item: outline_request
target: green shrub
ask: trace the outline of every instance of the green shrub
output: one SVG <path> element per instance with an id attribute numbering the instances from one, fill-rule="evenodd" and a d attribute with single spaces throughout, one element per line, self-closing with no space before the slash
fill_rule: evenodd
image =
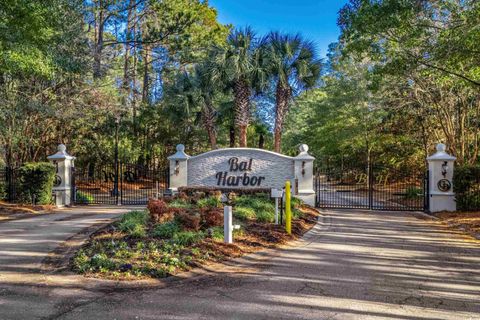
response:
<path id="1" fill-rule="evenodd" d="M 94 203 L 94 197 L 90 194 L 84 192 L 78 191 L 76 193 L 76 201 L 77 203 L 86 204 L 90 204 Z"/>
<path id="2" fill-rule="evenodd" d="M 172 221 L 164 223 L 160 224 L 159 224 L 155 226 L 151 234 L 155 237 L 166 239 L 171 238 L 177 233 L 180 232 L 181 229 L 177 222 L 173 221 Z"/>
<path id="3" fill-rule="evenodd" d="M 220 199 L 217 197 L 210 197 L 206 198 L 200 199 L 197 201 L 197 205 L 199 208 L 212 207 L 219 207 L 222 205 Z"/>
<path id="4" fill-rule="evenodd" d="M 303 200 L 300 199 L 295 197 L 292 197 L 291 200 L 292 207 L 298 207 L 304 204 Z"/>
<path id="5" fill-rule="evenodd" d="M 149 216 L 148 211 L 144 210 L 142 211 L 132 211 L 128 213 L 123 215 L 121 219 L 118 223 L 118 228 L 122 231 L 128 234 L 133 237 L 138 238 L 142 238 L 146 236 L 146 225 L 148 221 Z"/>
<path id="6" fill-rule="evenodd" d="M 90 267 L 90 259 L 86 253 L 81 249 L 79 251 L 74 258 L 73 263 L 75 269 L 82 273 L 89 271 Z"/>
<path id="7" fill-rule="evenodd" d="M 196 243 L 200 241 L 205 237 L 205 233 L 200 231 L 182 231 L 182 232 L 175 233 L 172 239 L 174 243 L 180 246 L 189 246 Z"/>
<path id="8" fill-rule="evenodd" d="M 238 206 L 234 208 L 233 212 L 233 216 L 239 219 L 244 220 L 248 220 L 255 219 L 256 215 L 254 210 L 252 208 L 246 207 L 238 207 Z"/>
<path id="9" fill-rule="evenodd" d="M 454 190 L 456 194 L 456 198 L 457 208 L 460 210 L 480 210 L 480 184 L 478 180 L 480 176 L 480 166 L 470 166 L 459 166 L 455 168 L 453 180 Z"/>
<path id="10" fill-rule="evenodd" d="M 35 199 L 35 203 L 40 204 L 52 204 L 52 192 L 55 176 L 55 167 L 53 164 L 46 162 L 39 162 L 37 163 L 26 163 L 19 168 L 18 176 L 19 182 L 19 200 L 24 203 L 31 203 L 34 197 Z"/>
<path id="11" fill-rule="evenodd" d="M 168 204 L 168 207 L 173 208 L 183 208 L 188 209 L 192 207 L 188 202 L 183 199 L 176 199 L 174 200 Z"/>
<path id="12" fill-rule="evenodd" d="M 423 190 L 414 186 L 410 186 L 406 189 L 404 197 L 406 199 L 416 199 L 422 197 L 423 197 Z"/>
<path id="13" fill-rule="evenodd" d="M 244 196 L 237 197 L 236 202 L 236 206 L 234 210 L 234 215 L 238 218 L 243 220 L 250 219 L 255 219 L 260 222 L 266 222 L 270 223 L 274 221 L 274 215 L 275 209 L 274 205 L 271 200 L 268 196 Z"/>
<path id="14" fill-rule="evenodd" d="M 225 240 L 224 239 L 224 231 L 223 227 L 212 227 L 214 228 L 210 228 L 211 232 L 211 237 L 216 240 L 221 241 Z"/>
<path id="15" fill-rule="evenodd" d="M 98 253 L 91 257 L 89 263 L 91 268 L 94 269 L 102 271 L 112 270 L 114 269 L 116 265 L 115 264 L 106 254 L 102 253 Z"/>
<path id="16" fill-rule="evenodd" d="M 274 212 L 264 211 L 258 211 L 256 214 L 256 220 L 259 222 L 267 223 L 271 223 L 274 222 Z"/>

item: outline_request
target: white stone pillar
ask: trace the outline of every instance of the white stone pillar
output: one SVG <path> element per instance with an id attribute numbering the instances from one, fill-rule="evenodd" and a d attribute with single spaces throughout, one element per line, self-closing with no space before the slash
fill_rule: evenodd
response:
<path id="1" fill-rule="evenodd" d="M 47 158 L 51 163 L 55 165 L 56 169 L 55 181 L 54 183 L 53 192 L 55 195 L 56 202 L 56 206 L 61 207 L 71 205 L 72 195 L 72 168 L 74 167 L 74 163 L 75 157 L 69 155 L 66 151 L 66 147 L 63 143 L 57 146 L 57 153 L 49 156 Z"/>
<path id="2" fill-rule="evenodd" d="M 173 155 L 168 157 L 170 169 L 170 188 L 175 191 L 180 187 L 185 187 L 188 183 L 188 160 L 189 156 L 184 152 L 185 148 L 184 144 L 178 144 L 176 147 L 177 152 Z"/>
<path id="3" fill-rule="evenodd" d="M 453 182 L 454 162 L 457 158 L 446 153 L 446 148 L 445 144 L 440 143 L 436 145 L 437 152 L 431 156 L 427 158 L 429 171 L 429 212 L 450 211 L 456 211 L 455 195 L 453 191 Z"/>
<path id="4" fill-rule="evenodd" d="M 307 204 L 314 206 L 315 204 L 315 195 L 313 175 L 313 163 L 315 158 L 308 153 L 308 147 L 306 144 L 302 144 L 299 148 L 300 153 L 294 159 L 294 176 L 296 180 L 297 184 L 295 188 L 296 193 L 294 196 L 301 199 Z"/>

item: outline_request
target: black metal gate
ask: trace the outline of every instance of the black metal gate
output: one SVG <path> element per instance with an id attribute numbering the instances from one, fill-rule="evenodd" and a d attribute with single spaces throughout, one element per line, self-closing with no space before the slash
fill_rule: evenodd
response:
<path id="1" fill-rule="evenodd" d="M 117 167 L 113 164 L 79 167 L 74 167 L 72 175 L 73 179 L 73 202 L 76 204 L 115 204 L 142 205 L 147 203 L 149 198 L 156 198 L 161 197 L 169 186 L 169 174 L 168 169 L 149 168 L 141 165 L 124 163 L 120 163 Z"/>
<path id="2" fill-rule="evenodd" d="M 387 166 L 355 164 L 357 165 L 342 165 L 338 167 L 325 167 L 317 169 L 315 177 L 316 203 L 317 207 L 330 208 L 352 208 L 376 210 L 401 211 L 428 211 L 428 194 L 427 172 L 423 169 L 412 169 L 398 170 Z"/>

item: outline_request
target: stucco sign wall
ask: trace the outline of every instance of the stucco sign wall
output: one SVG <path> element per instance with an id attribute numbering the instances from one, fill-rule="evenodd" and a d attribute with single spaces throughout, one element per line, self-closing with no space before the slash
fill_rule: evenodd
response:
<path id="1" fill-rule="evenodd" d="M 187 182 L 188 186 L 204 186 L 224 188 L 280 188 L 284 185 L 285 181 L 294 179 L 294 159 L 290 157 L 259 149 L 239 148 L 234 149 L 223 149 L 211 151 L 188 159 L 188 177 Z"/>
<path id="2" fill-rule="evenodd" d="M 299 155 L 292 157 L 261 149 L 249 148 L 231 148 L 214 150 L 195 156 L 190 156 L 185 153 L 183 145 L 178 145 L 176 153 L 168 158 L 170 162 L 170 187 L 175 190 L 181 187 L 211 187 L 221 189 L 250 188 L 269 188 L 282 189 L 288 179 L 296 188 L 297 196 L 304 199 L 309 203 L 314 203 L 313 176 L 313 157 L 308 154 L 308 146 L 301 145 Z"/>

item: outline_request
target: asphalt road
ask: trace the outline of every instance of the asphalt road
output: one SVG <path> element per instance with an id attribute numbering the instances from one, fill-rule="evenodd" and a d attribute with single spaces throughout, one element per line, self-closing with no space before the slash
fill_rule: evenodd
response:
<path id="1" fill-rule="evenodd" d="M 325 218 L 298 247 L 278 251 L 271 259 L 247 261 L 245 267 L 227 268 L 218 273 L 174 282 L 163 288 L 149 289 L 100 291 L 94 287 L 79 286 L 75 277 L 63 279 L 61 275 L 41 286 L 33 286 L 28 289 L 20 278 L 6 282 L 0 277 L 0 319 L 382 319 L 480 319 L 480 245 L 427 222 L 399 212 L 327 211 Z M 11 223 L 0 224 L 0 252 L 5 252 L 5 245 L 12 251 L 19 251 L 4 236 L 5 226 Z M 0 260 L 0 270 L 5 270 L 5 260 Z M 46 237 L 36 237 L 37 241 L 49 242 Z M 15 268 L 11 266 L 10 272 L 15 272 Z M 24 254 L 31 255 L 31 249 Z"/>

